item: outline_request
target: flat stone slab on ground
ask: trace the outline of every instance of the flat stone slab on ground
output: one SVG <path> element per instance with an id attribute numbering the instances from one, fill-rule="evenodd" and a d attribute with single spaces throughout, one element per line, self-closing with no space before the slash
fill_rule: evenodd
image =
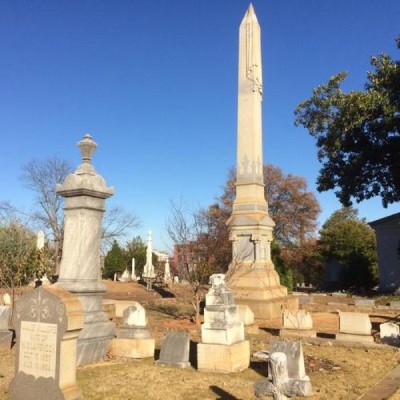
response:
<path id="1" fill-rule="evenodd" d="M 371 299 L 356 299 L 355 301 L 355 305 L 361 307 L 374 307 L 375 305 L 375 300 Z"/>

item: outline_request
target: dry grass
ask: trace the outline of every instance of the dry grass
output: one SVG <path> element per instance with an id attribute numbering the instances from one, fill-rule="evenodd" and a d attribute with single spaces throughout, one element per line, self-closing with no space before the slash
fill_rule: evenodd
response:
<path id="1" fill-rule="evenodd" d="M 253 383 L 262 378 L 266 371 L 266 364 L 253 360 L 249 369 L 241 373 L 229 374 L 203 373 L 193 368 L 179 369 L 157 366 L 151 359 L 136 361 L 126 360 L 114 360 L 78 369 L 77 379 L 85 400 L 120 399 L 129 400 L 144 399 L 149 400 L 162 398 L 167 400 L 182 399 L 224 399 L 228 400 L 241 399 L 254 399 Z M 356 399 L 400 362 L 400 351 L 389 347 L 373 348 L 360 348 L 312 345 L 305 345 L 306 369 L 312 382 L 314 393 L 311 400 L 323 400 Z M 10 352 L 0 352 L 0 400 L 7 400 L 7 387 L 13 376 L 15 349 Z M 266 347 L 267 335 L 261 332 L 261 335 L 251 335 L 252 352 Z M 392 400 L 400 400 L 397 395 Z"/>

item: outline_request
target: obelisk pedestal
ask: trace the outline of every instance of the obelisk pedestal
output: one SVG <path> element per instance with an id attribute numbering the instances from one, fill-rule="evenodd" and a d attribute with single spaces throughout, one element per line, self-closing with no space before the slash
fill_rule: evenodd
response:
<path id="1" fill-rule="evenodd" d="M 100 246 L 103 214 L 105 210 L 105 199 L 113 194 L 114 189 L 106 186 L 104 179 L 97 173 L 91 163 L 92 155 L 97 146 L 90 135 L 86 135 L 78 144 L 82 155 L 82 163 L 75 172 L 68 175 L 63 184 L 57 184 L 57 193 L 65 198 L 64 211 L 64 235 L 63 250 L 58 285 L 75 294 L 82 303 L 84 318 L 84 326 L 78 338 L 77 359 L 77 365 L 83 365 L 98 362 L 104 358 L 110 341 L 115 335 L 115 324 L 109 321 L 108 317 L 102 310 L 103 293 L 107 290 L 101 280 L 100 261 Z"/>
<path id="2" fill-rule="evenodd" d="M 264 193 L 263 161 L 262 150 L 262 76 L 260 27 L 252 5 L 250 5 L 240 25 L 239 39 L 238 110 L 237 156 L 236 197 L 233 203 L 232 215 L 228 221 L 230 228 L 230 239 L 233 243 L 233 258 L 230 268 L 229 287 L 234 291 L 237 304 L 245 304 L 249 306 L 257 319 L 267 319 L 281 317 L 284 308 L 298 309 L 297 298 L 287 296 L 287 289 L 280 285 L 280 281 L 271 259 L 271 249 L 270 245 L 273 239 L 273 229 L 275 225 L 268 212 L 268 206 Z"/>

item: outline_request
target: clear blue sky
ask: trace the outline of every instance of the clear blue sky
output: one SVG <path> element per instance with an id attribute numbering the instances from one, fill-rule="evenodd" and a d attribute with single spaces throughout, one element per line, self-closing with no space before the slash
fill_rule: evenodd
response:
<path id="1" fill-rule="evenodd" d="M 1 139 L 0 198 L 24 209 L 32 208 L 34 196 L 20 183 L 21 165 L 34 158 L 40 160 L 56 155 L 78 166 L 79 156 L 75 143 L 86 133 L 91 133 L 99 146 L 94 159 L 94 166 L 117 191 L 107 204 L 121 205 L 141 218 L 143 228 L 133 233 L 146 238 L 146 229 L 152 229 L 156 249 L 165 249 L 165 222 L 169 214 L 169 200 L 183 198 L 190 207 L 207 206 L 220 194 L 229 168 L 235 165 L 236 143 L 238 28 L 249 4 L 248 0 L 155 0 L 137 1 L 3 0 L 0 14 L 0 135 Z M 298 102 L 310 96 L 312 88 L 327 81 L 330 76 L 342 70 L 350 71 L 344 89 L 361 89 L 366 79 L 370 56 L 385 51 L 399 59 L 394 40 L 400 32 L 400 0 L 347 0 L 325 1 L 254 0 L 253 4 L 262 30 L 264 97 L 263 107 L 264 161 L 280 167 L 286 172 L 306 177 L 310 190 L 315 191 L 315 183 L 319 168 L 314 141 L 304 129 L 293 127 L 294 110 Z M 379 199 L 357 205 L 362 217 L 373 220 L 398 211 L 398 205 L 383 209 Z M 321 223 L 340 206 L 334 193 L 316 194 L 322 208 Z"/>

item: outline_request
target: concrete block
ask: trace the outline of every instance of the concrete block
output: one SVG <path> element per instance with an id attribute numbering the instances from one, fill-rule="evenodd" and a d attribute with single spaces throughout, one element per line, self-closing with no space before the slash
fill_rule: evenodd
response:
<path id="1" fill-rule="evenodd" d="M 155 345 L 155 340 L 151 338 L 145 339 L 134 339 L 118 338 L 114 338 L 111 342 L 110 348 L 110 352 L 113 356 L 130 358 L 139 359 L 151 357 L 154 357 Z"/>
<path id="2" fill-rule="evenodd" d="M 197 356 L 198 370 L 203 371 L 222 372 L 226 373 L 243 371 L 249 367 L 250 361 L 250 344 L 248 340 L 228 345 L 199 343 L 197 346 Z"/>

